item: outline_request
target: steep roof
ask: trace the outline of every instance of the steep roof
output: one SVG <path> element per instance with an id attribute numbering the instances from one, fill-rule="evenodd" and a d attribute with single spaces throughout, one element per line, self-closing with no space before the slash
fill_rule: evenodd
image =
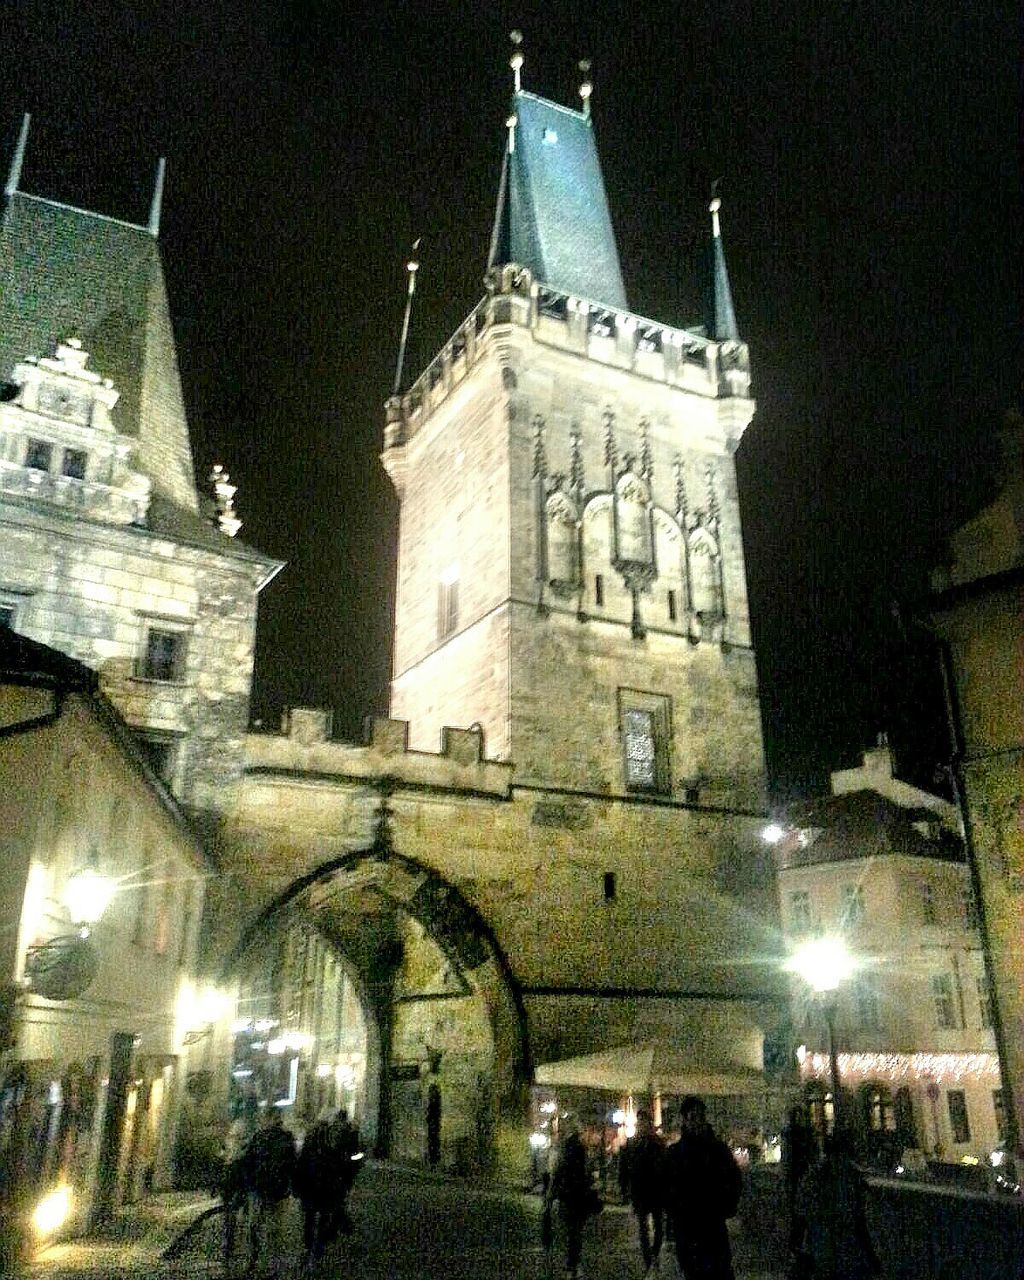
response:
<path id="1" fill-rule="evenodd" d="M 716 197 L 711 201 L 712 233 L 710 241 L 705 250 L 703 265 L 702 294 L 705 327 L 708 337 L 716 341 L 738 341 L 739 337 L 721 233 L 719 217 L 720 200 Z"/>
<path id="2" fill-rule="evenodd" d="M 145 228 L 14 191 L 7 200 L 0 223 L 0 381 L 9 379 L 16 364 L 28 356 L 48 355 L 58 341 L 77 336 L 92 355 L 94 366 L 113 381 L 121 394 L 112 416 L 118 430 L 139 439 L 139 466 L 171 501 L 195 512 L 198 504 L 188 431 L 163 272 L 156 238 Z"/>
<path id="3" fill-rule="evenodd" d="M 557 290 L 623 310 L 628 307 L 591 119 L 586 115 L 523 91 L 515 92 L 511 109 L 516 122 L 510 129 L 510 141 L 504 162 L 488 266 L 512 261 L 528 268 L 537 280 Z"/>

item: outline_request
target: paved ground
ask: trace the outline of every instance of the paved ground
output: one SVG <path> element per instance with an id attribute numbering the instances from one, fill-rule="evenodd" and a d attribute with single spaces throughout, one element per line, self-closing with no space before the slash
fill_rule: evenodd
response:
<path id="1" fill-rule="evenodd" d="M 326 1260 L 322 1275 L 369 1280 L 559 1280 L 565 1274 L 557 1231 L 553 1254 L 547 1255 L 540 1245 L 540 1202 L 537 1197 L 465 1182 L 431 1178 L 388 1165 L 370 1165 L 356 1185 L 351 1202 L 357 1233 Z M 160 1261 L 162 1247 L 209 1202 L 186 1196 L 169 1196 L 124 1216 L 109 1239 L 54 1246 L 39 1253 L 31 1269 L 31 1280 L 100 1280 L 107 1277 L 136 1276 L 152 1280 L 212 1276 L 220 1273 L 216 1219 L 197 1236 L 195 1244 L 173 1264 Z M 586 1280 L 641 1280 L 643 1271 L 630 1214 L 626 1209 L 610 1205 L 588 1228 L 582 1267 Z M 771 1262 L 772 1248 L 769 1231 L 745 1231 L 736 1223 L 735 1250 L 739 1280 L 782 1280 L 781 1264 Z M 299 1216 L 296 1208 L 289 1216 L 277 1274 L 299 1276 Z M 677 1280 L 677 1271 L 666 1249 L 661 1270 L 662 1280 Z M 268 1257 L 265 1274 L 273 1269 Z"/>

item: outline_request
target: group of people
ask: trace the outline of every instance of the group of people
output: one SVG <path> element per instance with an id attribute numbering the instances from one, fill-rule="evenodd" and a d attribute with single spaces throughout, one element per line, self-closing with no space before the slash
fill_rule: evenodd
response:
<path id="1" fill-rule="evenodd" d="M 743 1177 L 731 1150 L 711 1129 L 703 1100 L 689 1095 L 681 1104 L 679 1141 L 667 1146 L 655 1129 L 650 1111 L 638 1111 L 635 1135 L 625 1143 L 619 1159 L 619 1187 L 636 1218 L 640 1247 L 648 1280 L 657 1275 L 666 1228 L 671 1235 L 682 1280 L 735 1280 L 727 1221 L 738 1213 Z M 821 1157 L 809 1127 L 790 1120 L 785 1167 L 789 1220 L 790 1275 L 801 1280 L 870 1280 L 881 1272 L 867 1228 L 863 1179 L 840 1134 L 828 1137 Z M 577 1133 L 569 1133 L 564 1142 L 547 1195 L 559 1205 L 565 1233 L 568 1276 L 578 1277 L 585 1223 L 600 1203 L 591 1183 L 584 1146 Z"/>
<path id="2" fill-rule="evenodd" d="M 671 1228 L 679 1269 L 685 1280 L 734 1280 L 727 1222 L 737 1212 L 742 1186 L 741 1173 L 728 1146 L 716 1137 L 707 1121 L 706 1106 L 699 1097 L 689 1096 L 681 1104 L 681 1138 L 667 1148 L 656 1131 L 649 1111 L 638 1111 L 636 1132 L 621 1152 L 619 1167 L 621 1189 L 636 1215 L 641 1249 L 648 1278 L 658 1272 L 666 1218 Z M 585 1224 L 596 1204 L 586 1164 L 585 1150 L 578 1134 L 571 1133 L 564 1141 L 548 1194 L 558 1204 L 565 1231 L 567 1269 L 570 1277 L 578 1277 Z"/>
<path id="3" fill-rule="evenodd" d="M 245 1107 L 232 1124 L 225 1143 L 223 1188 L 225 1272 L 232 1274 L 240 1222 L 248 1223 L 248 1257 L 246 1274 L 257 1274 L 261 1258 L 274 1268 L 281 1256 L 283 1211 L 290 1195 L 297 1196 L 302 1208 L 305 1258 L 308 1266 L 314 1267 L 330 1244 L 341 1234 L 351 1234 L 353 1227 L 346 1203 L 362 1159 L 358 1132 L 342 1109 L 332 1117 L 323 1116 L 308 1129 L 300 1148 L 284 1124 L 280 1109 L 267 1106 L 257 1127 L 255 1105 Z"/>

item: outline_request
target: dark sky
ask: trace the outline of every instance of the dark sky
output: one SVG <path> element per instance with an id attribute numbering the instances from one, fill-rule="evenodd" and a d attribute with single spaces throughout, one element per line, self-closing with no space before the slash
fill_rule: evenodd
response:
<path id="1" fill-rule="evenodd" d="M 290 564 L 262 599 L 254 713 L 272 722 L 287 703 L 333 704 L 337 732 L 355 737 L 366 714 L 386 709 L 396 504 L 377 457 L 399 333 L 409 243 L 422 234 L 420 285 L 410 347 L 410 372 L 421 369 L 481 295 L 508 101 L 507 31 L 525 31 L 524 87 L 576 106 L 577 58 L 593 58 L 595 124 L 629 298 L 638 313 L 681 326 L 698 320 L 695 261 L 711 178 L 722 177 L 723 227 L 740 330 L 750 343 L 758 411 L 738 454 L 750 588 L 774 797 L 820 787 L 829 768 L 852 762 L 881 726 L 916 721 L 919 697 L 889 623 L 889 599 L 920 593 L 940 535 L 983 497 L 999 413 L 1020 400 L 1021 197 L 1018 5 L 987 0 L 964 4 L 634 3 L 321 2 L 178 0 L 173 4 L 6 0 L 0 62 L 0 92 L 8 151 L 23 110 L 34 113 L 23 190 L 144 223 L 157 155 L 169 157 L 161 237 L 199 474 L 223 460 L 238 483 L 244 538 Z M 927 734 L 904 734 L 908 765 L 928 754 Z"/>

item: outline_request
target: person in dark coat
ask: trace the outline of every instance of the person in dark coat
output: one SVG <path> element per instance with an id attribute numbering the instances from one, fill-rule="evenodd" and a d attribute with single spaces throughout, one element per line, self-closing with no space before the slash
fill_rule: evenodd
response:
<path id="1" fill-rule="evenodd" d="M 881 1269 L 867 1228 L 864 1177 L 850 1156 L 846 1139 L 842 1134 L 826 1138 L 824 1156 L 805 1175 L 797 1191 L 790 1237 L 791 1252 L 796 1256 L 808 1259 L 813 1266 L 813 1276 L 822 1280 L 868 1280 L 881 1274 Z"/>
<path id="2" fill-rule="evenodd" d="M 663 1236 L 663 1217 L 665 1186 L 665 1150 L 661 1139 L 655 1130 L 651 1113 L 644 1109 L 637 1111 L 637 1125 L 635 1135 L 626 1142 L 619 1159 L 619 1183 L 623 1198 L 629 1201 L 637 1219 L 639 1239 L 646 1275 L 657 1273 Z"/>
<path id="3" fill-rule="evenodd" d="M 245 1218 L 249 1205 L 249 1197 L 247 1148 L 256 1131 L 258 1111 L 255 1098 L 249 1097 L 243 1100 L 225 1138 L 223 1149 L 223 1171 L 221 1194 L 224 1207 L 224 1270 L 229 1276 L 232 1271 L 239 1220 Z"/>
<path id="4" fill-rule="evenodd" d="M 264 1123 L 248 1144 L 245 1160 L 245 1174 L 254 1202 L 250 1225 L 249 1274 L 257 1274 L 260 1257 L 268 1260 L 272 1272 L 281 1269 L 281 1232 L 284 1204 L 291 1193 L 296 1160 L 295 1139 L 284 1126 L 280 1109 L 271 1106 L 264 1112 Z"/>
<path id="5" fill-rule="evenodd" d="M 303 1237 L 307 1264 L 312 1265 L 319 1260 L 328 1241 L 331 1221 L 334 1212 L 335 1184 L 337 1173 L 334 1156 L 330 1121 L 325 1117 L 315 1122 L 307 1132 L 296 1161 L 293 1182 L 293 1189 L 301 1204 L 303 1215 Z"/>
<path id="6" fill-rule="evenodd" d="M 326 1243 L 333 1241 L 340 1232 L 349 1235 L 353 1233 L 353 1225 L 348 1208 L 348 1197 L 363 1160 L 358 1129 L 351 1123 L 345 1110 L 340 1109 L 331 1123 L 329 1133 L 330 1155 L 332 1171 L 330 1177 L 332 1200 L 326 1223 Z"/>
<path id="7" fill-rule="evenodd" d="M 808 1118 L 805 1105 L 795 1105 L 790 1110 L 781 1135 L 781 1161 L 786 1191 L 787 1207 L 791 1220 L 797 1190 L 804 1176 L 817 1160 L 818 1150 L 816 1139 Z"/>
<path id="8" fill-rule="evenodd" d="M 735 1280 L 726 1221 L 736 1214 L 742 1187 L 740 1171 L 728 1146 L 716 1137 L 706 1119 L 706 1106 L 699 1097 L 687 1096 L 681 1105 L 681 1137 L 666 1153 L 668 1210 L 671 1217 L 679 1269 L 685 1280 Z"/>
<path id="9" fill-rule="evenodd" d="M 566 1240 L 566 1261 L 568 1276 L 573 1280 L 578 1276 L 582 1250 L 583 1229 L 587 1218 L 593 1211 L 595 1195 L 586 1163 L 586 1151 L 578 1133 L 572 1131 L 564 1139 L 551 1182 L 551 1198 L 558 1202 Z"/>

